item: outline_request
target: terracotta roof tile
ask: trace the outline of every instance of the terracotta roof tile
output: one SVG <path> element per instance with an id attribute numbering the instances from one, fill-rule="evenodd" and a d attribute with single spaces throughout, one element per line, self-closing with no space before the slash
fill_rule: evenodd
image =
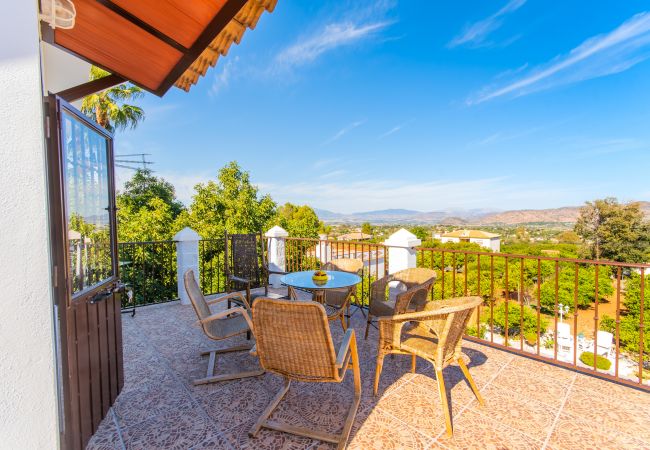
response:
<path id="1" fill-rule="evenodd" d="M 233 43 L 239 44 L 247 28 L 254 29 L 264 11 L 271 13 L 277 4 L 277 0 L 249 0 L 237 14 L 216 37 L 194 62 L 179 78 L 176 82 L 175 86 L 188 92 L 191 87 L 197 83 L 200 77 L 205 76 L 209 68 L 215 66 L 220 56 L 225 56 Z"/>

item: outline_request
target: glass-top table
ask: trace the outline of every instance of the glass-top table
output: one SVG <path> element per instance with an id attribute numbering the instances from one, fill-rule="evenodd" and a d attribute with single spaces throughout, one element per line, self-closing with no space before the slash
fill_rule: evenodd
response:
<path id="1" fill-rule="evenodd" d="M 328 280 L 324 283 L 314 283 L 313 277 L 315 270 L 305 271 L 289 273 L 281 277 L 281 283 L 298 289 L 302 289 L 312 291 L 321 291 L 331 289 L 336 289 L 347 288 L 356 285 L 361 282 L 361 277 L 355 274 L 341 271 L 325 271 L 328 276 Z"/>

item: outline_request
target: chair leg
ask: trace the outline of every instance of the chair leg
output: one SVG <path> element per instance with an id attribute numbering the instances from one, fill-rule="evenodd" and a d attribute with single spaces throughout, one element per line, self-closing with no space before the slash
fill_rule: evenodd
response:
<path id="1" fill-rule="evenodd" d="M 374 387 L 374 393 L 375 397 L 377 395 L 380 377 L 383 366 L 384 354 L 382 353 L 378 353 L 376 364 L 375 374 Z"/>
<path id="2" fill-rule="evenodd" d="M 411 373 L 415 373 L 416 371 L 416 367 L 417 363 L 416 356 L 415 354 L 412 354 L 411 369 Z"/>
<path id="3" fill-rule="evenodd" d="M 209 355 L 208 367 L 204 378 L 194 380 L 192 385 L 200 385 L 249 377 L 253 377 L 262 375 L 266 372 L 262 369 L 218 375 L 214 374 L 216 367 L 216 355 L 233 352 L 247 351 L 251 350 L 251 346 L 247 346 L 237 346 L 224 349 L 207 351 L 201 352 L 201 356 Z"/>
<path id="4" fill-rule="evenodd" d="M 368 336 L 369 329 L 371 322 L 372 317 L 369 312 L 367 318 L 367 322 L 365 330 L 364 340 L 367 340 Z"/>
<path id="5" fill-rule="evenodd" d="M 462 357 L 458 359 L 458 363 L 472 390 L 478 401 L 481 406 L 485 406 L 484 400 L 477 387 Z"/>
<path id="6" fill-rule="evenodd" d="M 360 403 L 361 395 L 361 380 L 357 346 L 355 337 L 351 345 L 351 360 L 354 379 L 354 398 L 353 403 L 347 415 L 337 448 L 337 450 L 342 450 L 346 448 L 347 443 L 356 414 Z"/>
<path id="7" fill-rule="evenodd" d="M 435 369 L 436 376 L 438 383 L 439 392 L 444 415 L 445 415 L 446 429 L 446 433 L 450 438 L 453 434 L 453 430 L 451 420 L 451 418 L 444 379 L 443 375 L 443 371 L 440 369 Z"/>
<path id="8" fill-rule="evenodd" d="M 339 320 L 340 320 L 343 331 L 345 332 L 347 331 L 347 327 L 345 322 L 346 322 L 343 314 L 342 314 L 340 315 L 339 316 Z"/>
<path id="9" fill-rule="evenodd" d="M 291 383 L 291 379 L 285 378 L 283 388 L 279 391 L 271 402 L 264 411 L 257 421 L 253 426 L 248 433 L 250 437 L 255 437 L 261 428 L 269 417 L 273 412 L 278 405 L 289 389 Z"/>

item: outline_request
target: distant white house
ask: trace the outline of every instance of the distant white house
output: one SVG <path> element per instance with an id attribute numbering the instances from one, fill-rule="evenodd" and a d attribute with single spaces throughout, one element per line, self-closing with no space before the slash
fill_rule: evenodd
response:
<path id="1" fill-rule="evenodd" d="M 360 232 L 352 232 L 350 233 L 344 234 L 337 237 L 337 240 L 342 241 L 361 241 L 370 239 L 374 236 Z"/>
<path id="2" fill-rule="evenodd" d="M 491 250 L 495 252 L 500 252 L 500 235 L 478 230 L 456 230 L 454 231 L 442 234 L 436 233 L 433 237 L 440 240 L 442 243 L 451 242 L 457 243 L 460 242 L 467 242 L 479 244 L 480 246 Z"/>

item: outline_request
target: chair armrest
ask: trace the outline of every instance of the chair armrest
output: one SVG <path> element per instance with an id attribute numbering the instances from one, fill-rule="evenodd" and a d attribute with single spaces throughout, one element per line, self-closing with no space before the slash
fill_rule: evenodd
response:
<path id="1" fill-rule="evenodd" d="M 262 264 L 263 270 L 268 274 L 270 274 L 285 275 L 289 273 L 285 271 L 274 270 L 271 270 L 267 264 L 265 263 Z"/>
<path id="2" fill-rule="evenodd" d="M 450 303 L 464 297 L 459 297 L 436 302 L 429 302 L 427 305 L 427 309 L 423 311 L 378 317 L 377 320 L 380 322 L 391 322 L 424 321 L 434 319 L 435 317 L 447 315 L 468 308 L 465 305 L 449 304 Z M 475 299 L 476 305 L 475 307 L 482 303 L 484 299 L 476 296 L 471 298 Z"/>
<path id="3" fill-rule="evenodd" d="M 394 278 L 393 275 L 389 275 L 374 281 L 370 286 L 370 302 L 372 302 L 380 299 L 385 301 L 386 295 L 386 289 L 389 282 L 393 281 Z"/>
<path id="4" fill-rule="evenodd" d="M 343 341 L 340 347 L 337 355 L 336 364 L 337 369 L 341 369 L 345 362 L 347 357 L 347 355 L 350 350 L 351 345 L 352 341 L 356 342 L 355 333 L 353 328 L 349 328 L 346 332 L 344 336 Z"/>
<path id="5" fill-rule="evenodd" d="M 242 302 L 246 307 L 248 309 L 250 308 L 249 307 L 248 303 L 243 295 L 239 292 L 233 292 L 231 293 L 225 294 L 217 298 L 205 302 L 209 305 L 211 305 L 216 304 L 229 299 L 235 299 L 235 298 Z"/>
<path id="6" fill-rule="evenodd" d="M 234 281 L 245 284 L 249 285 L 251 284 L 251 280 L 244 278 L 231 275 L 227 277 L 229 280 Z"/>
<path id="7" fill-rule="evenodd" d="M 252 333 L 253 331 L 253 325 L 250 317 L 248 313 L 245 308 L 239 307 L 233 307 L 214 314 L 204 319 L 198 320 L 201 325 L 217 320 L 218 320 L 233 314 L 240 314 L 243 316 L 247 323 Z"/>

